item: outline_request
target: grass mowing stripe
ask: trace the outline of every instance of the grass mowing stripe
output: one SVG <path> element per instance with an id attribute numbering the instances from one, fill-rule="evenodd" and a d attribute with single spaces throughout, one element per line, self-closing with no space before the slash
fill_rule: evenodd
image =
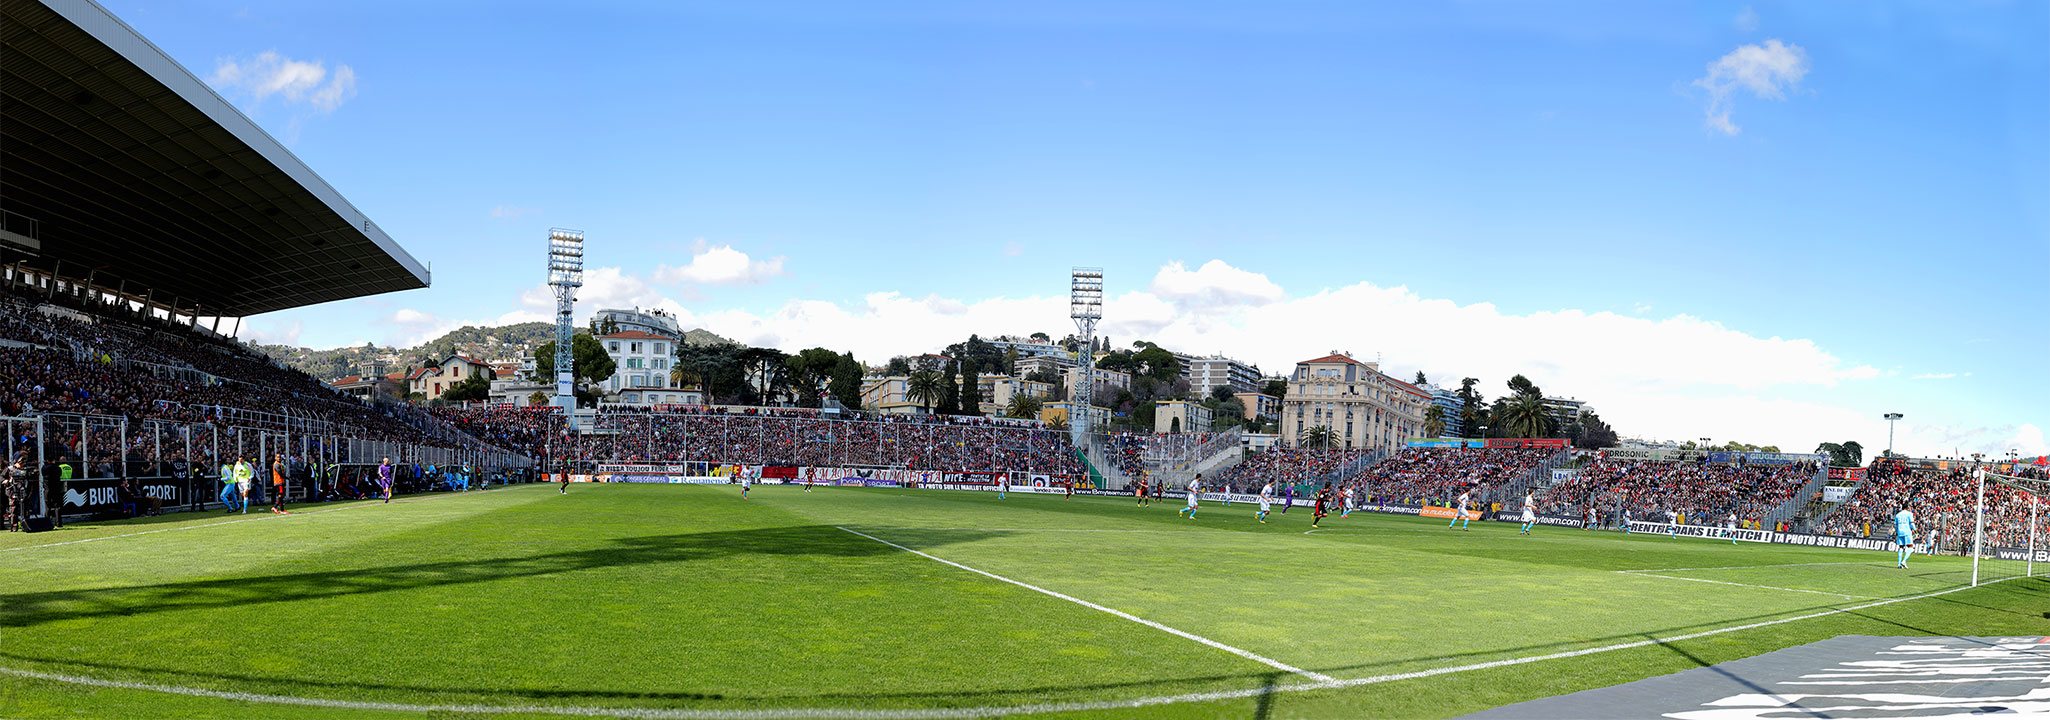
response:
<path id="1" fill-rule="evenodd" d="M 844 527 L 838 527 L 843 531 L 938 562 L 960 569 L 1067 601 L 1138 623 L 1278 669 L 1323 682 L 1335 681 L 1330 676 L 1296 667 L 1238 648 L 1101 605 L 934 556 L 923 552 Z"/>
<path id="2" fill-rule="evenodd" d="M 1879 565 L 1878 561 L 1848 561 L 1842 562 L 1791 563 L 1764 565 L 1732 566 L 1691 567 L 1683 568 L 1657 568 L 1637 570 L 1620 570 L 1616 572 L 1645 573 L 1709 570 L 1744 569 L 1756 569 L 1790 567 L 1838 565 Z"/>
<path id="3" fill-rule="evenodd" d="M 1 549 L 0 552 L 11 552 L 108 540 L 160 533 L 220 526 L 262 520 L 301 515 L 311 515 L 376 505 L 389 504 L 367 501 L 339 507 L 312 510 L 292 511 L 282 515 L 276 514 L 261 515 L 254 517 L 152 530 L 43 544 Z M 454 493 L 402 499 L 395 499 L 391 502 L 412 502 L 459 496 Z"/>
<path id="4" fill-rule="evenodd" d="M 1614 572 L 1621 574 L 1663 578 L 1696 582 L 1736 586 L 1779 591 L 1807 593 L 1854 599 L 1879 599 L 1874 597 L 1801 589 L 1787 588 L 1722 581 L 1659 574 L 1646 571 L 1630 571 L 1625 570 Z"/>
<path id="5" fill-rule="evenodd" d="M 1129 709 L 1174 704 L 1247 698 L 1277 693 L 1346 688 L 1575 657 L 1669 643 L 1811 619 L 1968 590 L 1973 586 L 1961 586 L 1939 591 L 1798 616 L 1674 636 L 1550 654 L 1346 680 L 1329 679 L 1312 683 L 1107 701 L 1032 704 L 1019 706 L 914 710 L 876 710 L 821 708 L 796 708 L 745 710 L 701 710 L 551 706 L 427 705 L 337 700 L 221 691 L 109 680 L 5 668 L 0 668 L 0 674 L 97 687 L 139 690 L 252 702 L 352 709 L 434 713 L 486 714 L 523 713 L 589 717 L 611 717 L 656 720 L 765 720 L 771 718 L 824 718 L 854 720 L 939 720 L 984 718 L 1014 715 Z M 869 539 L 941 562 L 1011 583 L 1020 584 L 863 534 Z M 1984 585 L 2020 578 L 2003 578 Z"/>

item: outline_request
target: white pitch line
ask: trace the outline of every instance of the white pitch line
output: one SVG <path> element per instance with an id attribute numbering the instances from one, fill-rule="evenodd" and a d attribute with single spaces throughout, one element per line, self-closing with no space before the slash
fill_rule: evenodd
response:
<path id="1" fill-rule="evenodd" d="M 1620 574 L 1655 577 L 1696 582 L 1727 585 L 1781 591 L 1808 593 L 1854 599 L 1880 599 L 1870 596 L 1852 595 L 1839 593 L 1759 585 L 1658 574 L 1645 571 L 1613 571 Z"/>
<path id="2" fill-rule="evenodd" d="M 953 567 L 1080 605 L 1166 632 L 1187 639 L 1287 672 L 1304 676 L 1322 682 L 1330 682 L 1336 680 L 1327 675 L 1295 667 L 1245 650 L 1177 629 L 1118 610 L 941 558 L 870 535 L 843 527 L 837 527 L 846 532 Z"/>
<path id="3" fill-rule="evenodd" d="M 377 502 L 366 501 L 361 503 L 347 506 L 298 511 L 293 511 L 286 515 L 266 514 L 253 517 L 199 524 L 174 527 L 43 544 L 0 549 L 1 553 L 93 542 L 169 532 L 220 526 L 254 521 L 275 519 L 289 516 L 308 515 L 386 504 Z M 441 495 L 400 499 L 395 498 L 392 502 L 412 502 L 458 496 L 455 492 Z M 203 510 L 194 512 L 208 512 Z"/>
<path id="4" fill-rule="evenodd" d="M 1686 568 L 1666 568 L 1617 571 L 1620 572 L 1670 572 L 1704 570 L 1751 569 L 1814 566 L 1841 565 L 1875 565 L 1878 561 L 1847 561 L 1845 562 L 1829 562 L 1795 563 L 1765 565 L 1733 566 L 1694 567 Z"/>
<path id="5" fill-rule="evenodd" d="M 919 709 L 781 708 L 742 710 L 677 709 L 559 706 L 430 705 L 339 700 L 236 692 L 101 679 L 0 667 L 0 674 L 96 687 L 137 690 L 258 703 L 403 712 L 475 714 L 542 714 L 564 716 L 625 718 L 631 720 L 768 720 L 774 718 L 818 718 L 844 720 L 968 720 L 1016 715 L 1114 710 L 1248 698 L 1276 693 L 1337 689 L 1575 657 L 1674 642 L 1794 622 L 1964 591 L 1972 587 L 1962 587 L 1797 616 L 1674 636 L 1564 652 L 1378 676 L 1291 685 L 1105 701 L 1091 701 L 969 708 Z M 1988 584 L 2020 578 L 2004 578 Z"/>

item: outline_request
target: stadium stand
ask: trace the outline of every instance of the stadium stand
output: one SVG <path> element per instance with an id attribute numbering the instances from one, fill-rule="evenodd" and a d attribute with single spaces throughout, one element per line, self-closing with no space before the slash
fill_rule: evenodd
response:
<path id="1" fill-rule="evenodd" d="M 1782 519 L 1772 515 L 1814 478 L 1818 469 L 1814 464 L 1804 462 L 1785 465 L 1749 465 L 1697 462 L 1622 462 L 1597 460 L 1570 479 L 1554 484 L 1536 497 L 1540 513 L 1577 518 L 1591 508 L 1607 520 L 1627 511 L 1633 519 L 1661 521 L 1668 510 L 1680 514 L 1688 524 L 1721 525 L 1732 512 L 1744 523 L 1765 526 Z"/>
<path id="2" fill-rule="evenodd" d="M 5 49 L 0 58 L 0 229 L 0 404 L 10 455 L 26 454 L 42 469 L 35 515 L 99 514 L 139 495 L 168 508 L 197 508 L 214 495 L 203 482 L 226 458 L 289 455 L 299 495 L 326 495 L 354 465 L 390 456 L 407 467 L 400 477 L 418 477 L 427 466 L 518 466 L 527 461 L 488 446 L 422 411 L 400 404 L 368 404 L 344 396 L 220 334 L 223 321 L 234 335 L 243 316 L 429 285 L 428 270 L 311 169 L 190 72 L 95 2 L 61 1 L 4 3 Z"/>
<path id="3" fill-rule="evenodd" d="M 1483 483 L 1488 487 L 1483 496 L 1486 500 L 1506 502 L 1507 494 L 1524 485 L 1534 470 L 1564 451 L 1556 448 L 1406 448 L 1368 468 L 1352 481 L 1369 492 L 1374 501 L 1403 504 L 1442 504 L 1462 491 Z"/>
<path id="4" fill-rule="evenodd" d="M 1919 533 L 1943 551 L 1954 552 L 1970 548 L 1979 487 L 1970 467 L 1914 468 L 1900 462 L 1875 461 L 1851 498 L 1818 523 L 1819 533 L 1863 537 L 1890 537 L 1892 515 L 1904 506 L 1916 515 Z M 1985 545 L 1989 547 L 2021 547 L 2027 545 L 2030 497 L 2010 487 L 1990 482 L 1986 484 L 1985 505 L 1987 520 Z M 2019 471 L 2022 477 L 2040 480 L 2050 478 L 2043 468 L 2029 467 Z M 2050 517 L 2039 517 L 2038 538 L 2050 536 Z"/>
<path id="5" fill-rule="evenodd" d="M 434 411 L 457 427 L 470 428 L 504 447 L 568 467 L 588 467 L 600 464 L 665 464 L 688 463 L 892 468 L 962 472 L 1023 472 L 1075 476 L 1083 470 L 1065 431 L 1049 429 L 1037 422 L 975 417 L 917 416 L 852 413 L 829 414 L 803 409 L 712 407 L 664 410 L 609 408 L 600 413 L 592 433 L 565 434 L 560 414 L 517 408 L 444 408 Z"/>

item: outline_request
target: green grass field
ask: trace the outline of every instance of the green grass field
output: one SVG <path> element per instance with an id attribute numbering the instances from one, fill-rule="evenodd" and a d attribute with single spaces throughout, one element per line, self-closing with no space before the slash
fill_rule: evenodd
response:
<path id="1" fill-rule="evenodd" d="M 1466 533 L 1423 519 L 1357 513 L 1310 535 L 1303 508 L 1256 524 L 1251 507 L 1206 503 L 1196 520 L 1180 520 L 1172 503 L 1142 509 L 1123 499 L 877 489 L 757 487 L 748 501 L 726 486 L 577 485 L 564 497 L 551 485 L 412 498 L 397 503 L 309 506 L 293 516 L 187 514 L 0 538 L 0 709 L 6 717 L 542 717 L 565 714 L 630 717 L 984 717 L 1031 711 L 1046 717 L 1440 717 L 1673 672 L 1842 635 L 2050 635 L 2050 580 L 2027 577 L 1918 599 L 1965 583 L 1970 564 L 1955 558 L 1919 558 L 1897 571 L 1891 555 L 1542 528 L 1523 538 L 1512 524 L 1477 523 Z"/>

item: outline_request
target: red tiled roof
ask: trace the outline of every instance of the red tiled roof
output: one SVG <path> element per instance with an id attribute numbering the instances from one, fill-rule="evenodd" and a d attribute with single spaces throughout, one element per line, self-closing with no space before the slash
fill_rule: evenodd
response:
<path id="1" fill-rule="evenodd" d="M 1336 362 L 1360 365 L 1364 364 L 1359 361 L 1341 354 L 1332 354 L 1319 358 L 1300 362 L 1297 364 L 1329 363 Z"/>

